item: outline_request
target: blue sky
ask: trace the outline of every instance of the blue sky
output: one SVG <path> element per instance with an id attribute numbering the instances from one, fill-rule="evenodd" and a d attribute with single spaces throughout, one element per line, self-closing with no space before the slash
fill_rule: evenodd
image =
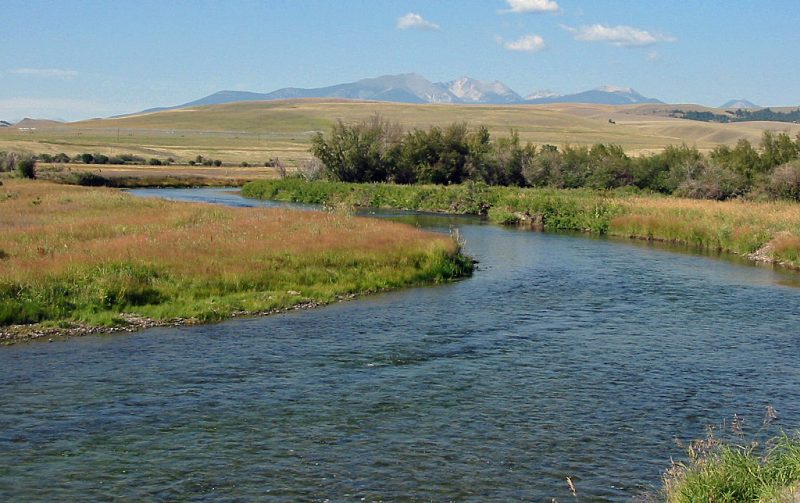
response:
<path id="1" fill-rule="evenodd" d="M 138 111 L 149 107 L 179 104 L 225 89 L 266 92 L 283 87 L 318 87 L 387 74 L 416 72 L 433 81 L 447 81 L 466 75 L 483 80 L 501 80 L 522 95 L 546 88 L 566 95 L 607 84 L 632 87 L 643 94 L 669 102 L 718 105 L 731 98 L 746 98 L 762 105 L 800 105 L 800 29 L 800 3 L 796 0 L 659 1 L 631 0 L 247 0 L 119 0 L 1 0 L 0 7 L 0 119 L 18 119 L 24 116 L 70 120 Z"/>

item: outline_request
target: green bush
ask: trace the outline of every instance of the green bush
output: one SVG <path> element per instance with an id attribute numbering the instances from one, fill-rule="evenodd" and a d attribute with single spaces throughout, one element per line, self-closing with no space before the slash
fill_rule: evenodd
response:
<path id="1" fill-rule="evenodd" d="M 95 173 L 89 172 L 76 172 L 71 175 L 70 183 L 72 183 L 83 186 L 114 186 L 111 179 L 107 178 Z"/>
<path id="2" fill-rule="evenodd" d="M 32 179 L 36 178 L 36 163 L 35 159 L 31 156 L 25 156 L 20 158 L 17 162 L 17 171 L 20 176 L 24 178 Z"/>

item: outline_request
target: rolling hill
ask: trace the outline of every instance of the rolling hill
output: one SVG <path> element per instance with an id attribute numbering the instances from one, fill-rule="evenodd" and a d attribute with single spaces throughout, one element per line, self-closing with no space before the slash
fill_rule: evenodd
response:
<path id="1" fill-rule="evenodd" d="M 447 125 L 453 122 L 466 122 L 471 125 L 486 125 L 494 135 L 508 135 L 512 129 L 518 132 L 522 141 L 553 145 L 608 143 L 620 144 L 629 154 L 658 150 L 666 146 L 685 143 L 707 151 L 719 144 L 735 144 L 741 137 L 757 144 L 764 130 L 788 131 L 792 135 L 800 133 L 800 124 L 769 122 L 712 123 L 686 120 L 667 116 L 674 105 L 646 104 L 616 106 L 595 104 L 556 103 L 532 105 L 507 104 L 502 105 L 414 104 L 318 98 L 228 103 L 149 113 L 117 118 L 89 120 L 24 131 L 13 128 L 0 128 L 0 150 L 20 149 L 51 154 L 63 152 L 73 155 L 85 152 L 107 154 L 132 153 L 146 158 L 156 157 L 188 160 L 200 155 L 233 163 L 246 162 L 259 165 L 276 156 L 292 165 L 310 157 L 310 139 L 318 132 L 326 132 L 339 119 L 349 124 L 377 113 L 407 129 Z"/>

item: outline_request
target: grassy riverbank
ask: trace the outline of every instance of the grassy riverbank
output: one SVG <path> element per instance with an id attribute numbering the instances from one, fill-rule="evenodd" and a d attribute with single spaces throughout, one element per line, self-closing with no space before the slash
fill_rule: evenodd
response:
<path id="1" fill-rule="evenodd" d="M 242 194 L 251 197 L 333 205 L 339 204 L 472 214 L 487 214 L 491 220 L 501 224 L 530 226 L 553 231 L 578 231 L 604 235 L 669 242 L 708 250 L 732 253 L 761 261 L 777 263 L 790 268 L 800 268 L 800 204 L 790 202 L 714 201 L 685 199 L 656 195 L 642 195 L 623 190 L 612 191 L 539 189 L 529 189 L 468 184 L 451 186 L 422 185 L 406 186 L 386 184 L 350 184 L 335 182 L 306 182 L 296 179 L 255 181 L 244 186 Z"/>
<path id="2" fill-rule="evenodd" d="M 716 502 L 723 503 L 790 503 L 800 498 L 800 437 L 783 435 L 771 440 L 763 447 L 738 438 L 728 442 L 710 436 L 706 439 L 694 442 L 689 450 L 690 460 L 685 464 L 675 464 L 665 475 L 663 490 L 664 499 L 668 503 Z"/>
<path id="3" fill-rule="evenodd" d="M 275 169 L 262 166 L 252 167 L 170 165 L 166 166 L 138 165 L 57 164 L 39 162 L 36 166 L 37 178 L 58 183 L 89 186 L 101 186 L 123 188 L 152 187 L 237 187 L 254 180 L 278 178 Z"/>
<path id="4" fill-rule="evenodd" d="M 0 335 L 23 338 L 36 329 L 11 331 L 8 325 L 37 323 L 66 329 L 76 325 L 101 326 L 125 325 L 127 320 L 144 317 L 162 321 L 177 318 L 205 321 L 219 320 L 237 313 L 258 313 L 295 306 L 330 303 L 344 297 L 408 286 L 448 281 L 469 273 L 472 267 L 452 238 L 390 222 L 329 213 L 268 209 L 242 209 L 137 198 L 114 189 L 67 186 L 38 181 L 4 180 L 0 190 Z"/>

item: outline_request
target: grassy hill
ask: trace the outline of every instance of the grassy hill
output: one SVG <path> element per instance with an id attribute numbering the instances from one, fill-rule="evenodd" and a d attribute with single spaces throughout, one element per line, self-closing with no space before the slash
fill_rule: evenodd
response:
<path id="1" fill-rule="evenodd" d="M 619 106 L 584 104 L 510 105 L 425 105 L 320 99 L 233 103 L 77 122 L 29 131 L 5 129 L 0 133 L 0 150 L 21 148 L 36 152 L 65 153 L 96 152 L 110 154 L 127 152 L 149 157 L 172 157 L 185 160 L 201 155 L 231 162 L 261 163 L 274 156 L 293 164 L 306 157 L 310 139 L 317 131 L 327 131 L 336 120 L 357 121 L 377 112 L 407 128 L 444 125 L 457 121 L 487 125 L 493 134 L 506 134 L 512 128 L 518 130 L 523 141 L 561 145 L 568 144 L 618 143 L 632 154 L 660 149 L 667 145 L 685 143 L 707 150 L 721 143 L 733 144 L 742 137 L 757 143 L 764 130 L 788 131 L 793 135 L 800 133 L 800 126 L 786 123 L 762 122 L 726 124 L 708 123 L 678 119 L 664 116 L 675 105 L 635 105 Z"/>

